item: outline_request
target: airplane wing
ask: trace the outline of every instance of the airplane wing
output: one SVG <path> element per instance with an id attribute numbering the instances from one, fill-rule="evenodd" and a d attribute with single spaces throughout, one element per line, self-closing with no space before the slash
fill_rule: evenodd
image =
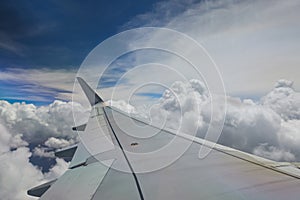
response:
<path id="1" fill-rule="evenodd" d="M 68 157 L 72 158 L 69 169 L 58 179 L 34 188 L 28 191 L 29 195 L 38 196 L 42 200 L 75 200 L 96 200 L 100 199 L 113 200 L 127 200 L 194 199 L 227 199 L 231 200 L 238 199 L 260 199 L 265 200 L 300 199 L 300 169 L 292 163 L 276 162 L 220 145 L 214 145 L 184 133 L 174 133 L 169 130 L 162 130 L 145 122 L 105 105 L 103 101 L 87 84 L 83 79 L 77 78 L 92 106 L 92 111 L 88 123 L 72 129 L 78 131 L 82 141 L 77 145 L 60 151 L 55 154 L 60 157 Z M 212 148 L 211 153 L 201 160 L 198 155 L 200 148 Z M 188 147 L 174 162 L 169 159 L 175 156 L 175 150 L 181 148 L 182 144 Z M 163 148 L 172 143 L 173 147 L 164 149 Z M 168 163 L 162 167 L 161 163 Z M 156 149 L 163 149 L 162 152 Z"/>

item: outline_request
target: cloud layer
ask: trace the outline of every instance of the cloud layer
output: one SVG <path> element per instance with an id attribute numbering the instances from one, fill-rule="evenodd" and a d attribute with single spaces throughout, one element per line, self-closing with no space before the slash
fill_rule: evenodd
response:
<path id="1" fill-rule="evenodd" d="M 295 81 L 294 85 L 299 91 L 300 83 L 298 79 L 299 75 L 299 57 L 297 53 L 300 49 L 299 34 L 299 1 L 294 0 L 286 1 L 275 0 L 271 2 L 258 0 L 250 1 L 219 0 L 213 1 L 176 1 L 164 1 L 157 3 L 151 11 L 137 16 L 127 23 L 126 28 L 145 26 L 167 27 L 184 33 L 190 36 L 204 46 L 219 67 L 228 92 L 237 96 L 246 95 L 250 96 L 253 95 L 260 96 L 265 93 L 270 88 L 270 84 L 284 77 Z"/>
<path id="2" fill-rule="evenodd" d="M 26 194 L 27 189 L 58 176 L 67 168 L 67 164 L 64 160 L 55 158 L 52 151 L 56 149 L 71 145 L 78 141 L 77 135 L 72 132 L 70 128 L 74 124 L 72 116 L 72 106 L 76 115 L 82 115 L 85 121 L 89 115 L 80 104 L 68 102 L 55 101 L 47 106 L 35 106 L 31 104 L 19 103 L 11 104 L 5 101 L 0 101 L 0 151 L 1 155 L 0 180 L 0 196 L 6 199 L 30 199 Z M 292 81 L 279 80 L 271 91 L 256 102 L 250 99 L 242 99 L 235 97 L 227 96 L 227 112 L 224 126 L 219 143 L 264 157 L 280 161 L 300 161 L 300 114 L 299 109 L 300 93 L 294 90 Z M 149 107 L 135 107 L 123 101 L 110 101 L 109 104 L 130 113 L 143 117 L 147 116 L 154 123 L 160 124 L 166 119 L 166 127 L 177 129 L 181 125 L 181 130 L 188 133 L 198 127 L 197 136 L 204 137 L 210 122 L 210 96 L 205 86 L 201 81 L 194 79 L 187 82 L 177 81 L 167 90 L 163 94 L 158 103 Z M 41 167 L 32 164 L 30 160 L 31 156 L 55 159 L 55 163 L 47 172 L 43 173 Z"/>
<path id="3" fill-rule="evenodd" d="M 291 81 L 283 80 L 279 80 L 271 91 L 256 102 L 250 99 L 242 99 L 235 97 L 227 96 L 227 112 L 223 130 L 218 142 L 227 146 L 275 160 L 280 161 L 300 161 L 300 114 L 299 110 L 300 106 L 300 93 L 295 91 Z M 209 94 L 203 83 L 198 80 L 192 80 L 186 83 L 178 81 L 173 84 L 170 89 L 166 90 L 157 104 L 151 106 L 149 110 L 134 109 L 130 106 L 123 103 L 113 103 L 120 109 L 135 114 L 142 113 L 146 113 L 153 123 L 161 124 L 161 121 L 166 120 L 166 126 L 170 128 L 177 129 L 180 125 L 182 130 L 187 133 L 198 127 L 197 136 L 204 138 L 210 122 L 210 101 Z"/>
<path id="4" fill-rule="evenodd" d="M 9 129 L 10 129 L 13 135 L 22 134 L 25 141 L 32 143 L 40 144 L 45 142 L 48 138 L 53 137 L 61 137 L 76 140 L 77 135 L 71 131 L 71 126 L 74 125 L 73 114 L 73 110 L 75 114 L 82 115 L 82 119 L 86 119 L 88 113 L 85 113 L 83 108 L 79 104 L 75 103 L 67 102 L 63 102 L 57 100 L 47 106 L 36 106 L 32 104 L 18 103 L 11 104 L 6 101 L 0 101 L 0 116 L 3 124 Z M 51 141 L 54 142 L 59 142 L 57 141 Z"/>
<path id="5" fill-rule="evenodd" d="M 30 148 L 23 146 L 28 144 L 23 139 L 17 148 L 15 142 L 9 142 L 14 140 L 14 136 L 0 123 L 1 152 L 0 150 L 0 195 L 1 199 L 10 200 L 16 200 L 35 199 L 28 196 L 26 191 L 32 187 L 53 179 L 61 175 L 67 168 L 67 163 L 62 159 L 56 159 L 56 164 L 50 168 L 49 172 L 43 174 L 40 168 L 34 165 L 30 162 L 30 158 L 32 155 Z M 10 150 L 12 146 L 15 150 Z"/>
<path id="6" fill-rule="evenodd" d="M 71 98 L 72 89 L 76 74 L 76 70 L 65 70 L 39 69 L 33 69 L 11 68 L 5 68 L 0 71 L 1 99 L 30 101 L 35 102 L 42 102 L 49 103 L 57 99 L 70 100 Z M 52 78 L 55 77 L 55 79 Z"/>
<path id="7" fill-rule="evenodd" d="M 33 199 L 27 195 L 26 191 L 32 187 L 55 178 L 62 174 L 67 169 L 68 163 L 62 159 L 54 158 L 53 150 L 74 144 L 78 139 L 76 134 L 71 131 L 71 128 L 74 124 L 72 115 L 72 111 L 78 114 L 81 114 L 83 119 L 88 115 L 79 104 L 69 102 L 55 101 L 47 106 L 42 106 L 38 107 L 32 104 L 18 103 L 11 104 L 5 101 L 0 101 L 0 178 L 0 198 L 7 200 L 14 200 Z M 36 166 L 29 160 L 33 157 L 39 157 L 55 159 L 55 164 L 43 173 L 42 170 L 43 163 L 36 163 Z"/>

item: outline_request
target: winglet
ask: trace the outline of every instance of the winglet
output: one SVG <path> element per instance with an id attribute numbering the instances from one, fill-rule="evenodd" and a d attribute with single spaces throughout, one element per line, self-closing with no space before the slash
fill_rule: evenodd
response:
<path id="1" fill-rule="evenodd" d="M 98 103 L 103 103 L 103 101 L 95 91 L 80 77 L 77 77 L 77 79 L 80 85 L 88 99 L 91 105 L 92 106 Z"/>

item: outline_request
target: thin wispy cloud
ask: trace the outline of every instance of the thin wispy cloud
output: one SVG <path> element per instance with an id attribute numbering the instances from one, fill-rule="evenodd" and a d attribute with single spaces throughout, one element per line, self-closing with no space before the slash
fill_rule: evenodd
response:
<path id="1" fill-rule="evenodd" d="M 300 61 L 298 54 L 300 47 L 299 35 L 300 29 L 299 19 L 300 15 L 298 11 L 300 6 L 298 1 L 272 1 L 272 3 L 265 1 L 238 1 L 227 0 L 223 1 L 203 1 L 199 2 L 191 1 L 184 3 L 177 1 L 164 1 L 157 4 L 152 11 L 143 15 L 137 16 L 127 23 L 126 28 L 135 27 L 139 25 L 150 26 L 155 26 L 171 28 L 187 34 L 204 46 L 217 64 L 221 71 L 225 86 L 228 92 L 237 96 L 260 96 L 268 91 L 272 83 L 282 78 L 294 80 L 294 88 L 300 88 L 300 83 L 297 77 L 300 75 L 299 66 Z"/>
<path id="2" fill-rule="evenodd" d="M 1 94 L 1 98 L 3 99 L 19 101 L 25 101 L 46 102 L 50 103 L 57 99 L 67 100 L 71 100 L 71 95 L 74 82 L 76 74 L 76 72 L 71 70 L 65 70 L 35 69 L 8 68 L 0 71 Z"/>

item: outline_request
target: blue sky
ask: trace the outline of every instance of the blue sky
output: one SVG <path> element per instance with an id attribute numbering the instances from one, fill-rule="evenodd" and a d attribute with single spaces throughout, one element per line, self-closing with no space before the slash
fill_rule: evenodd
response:
<path id="1" fill-rule="evenodd" d="M 145 0 L 141 2 L 127 0 L 75 1 L 66 0 L 60 1 L 41 1 L 35 0 L 33 1 L 1 1 L 0 9 L 2 10 L 0 15 L 1 25 L 1 59 L 0 63 L 2 67 L 19 67 L 38 68 L 42 67 L 57 68 L 78 68 L 80 64 L 88 53 L 99 43 L 109 37 L 117 33 L 121 30 L 123 25 L 135 16 L 151 10 L 153 5 L 157 1 L 151 0 Z"/>
<path id="2" fill-rule="evenodd" d="M 78 69 L 81 63 L 89 52 L 98 44 L 107 38 L 123 30 L 126 23 L 135 16 L 152 10 L 154 5 L 157 1 L 153 0 L 135 1 L 126 0 L 94 1 L 47 1 L 0 1 L 0 72 L 5 73 L 13 68 L 20 69 L 46 69 L 46 71 L 53 70 L 62 70 L 74 71 Z M 61 89 L 49 86 L 38 85 L 27 80 L 21 79 L 16 80 L 3 78 L 0 81 L 0 89 L 1 99 L 5 99 L 11 102 L 22 101 L 38 104 L 46 104 L 51 102 L 56 98 L 56 94 L 63 92 L 70 93 L 71 91 Z M 38 95 L 34 89 L 37 87 L 42 90 Z M 30 91 L 25 91 L 26 87 L 33 89 Z"/>

